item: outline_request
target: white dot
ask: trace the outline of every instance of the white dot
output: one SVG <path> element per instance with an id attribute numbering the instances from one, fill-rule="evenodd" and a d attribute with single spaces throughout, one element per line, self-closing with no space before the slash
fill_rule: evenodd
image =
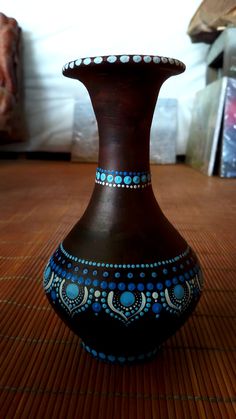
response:
<path id="1" fill-rule="evenodd" d="M 124 55 L 120 57 L 120 61 L 123 63 L 125 63 L 129 62 L 130 57 L 126 55 Z"/>
<path id="2" fill-rule="evenodd" d="M 68 63 L 65 65 L 65 69 L 68 69 L 69 65 Z"/>
<path id="3" fill-rule="evenodd" d="M 153 292 L 152 295 L 153 298 L 156 299 L 158 298 L 158 293 L 157 292 Z"/>
<path id="4" fill-rule="evenodd" d="M 83 61 L 84 66 L 85 65 L 89 65 L 91 62 L 91 58 L 87 57 L 89 58 L 85 58 Z"/>
<path id="5" fill-rule="evenodd" d="M 113 55 L 111 57 L 110 55 L 107 59 L 108 62 L 110 63 L 114 63 L 117 59 L 117 57 Z"/>
<path id="6" fill-rule="evenodd" d="M 174 59 L 170 58 L 169 57 L 169 62 L 170 64 L 174 64 Z"/>
<path id="7" fill-rule="evenodd" d="M 161 61 L 164 63 L 167 63 L 168 61 L 169 60 L 165 57 L 161 57 Z"/>
<path id="8" fill-rule="evenodd" d="M 180 64 L 181 63 L 177 60 L 175 60 L 175 63 L 178 67 Z"/>
<path id="9" fill-rule="evenodd" d="M 81 58 L 77 59 L 75 62 L 76 66 L 79 66 L 81 64 L 82 60 Z"/>
<path id="10" fill-rule="evenodd" d="M 74 67 L 74 61 L 69 63 L 69 66 L 72 70 Z"/>
<path id="11" fill-rule="evenodd" d="M 142 59 L 143 58 L 139 55 L 135 55 L 134 57 L 133 55 L 133 61 L 136 63 L 140 62 Z"/>
<path id="12" fill-rule="evenodd" d="M 160 63 L 161 59 L 160 61 L 160 57 L 156 56 L 154 57 L 153 58 L 153 62 L 157 64 L 158 63 Z"/>
<path id="13" fill-rule="evenodd" d="M 96 64 L 100 64 L 103 60 L 103 58 L 99 56 L 100 57 L 95 57 L 94 60 L 95 65 Z"/>
<path id="14" fill-rule="evenodd" d="M 146 63 L 150 63 L 152 59 L 151 58 L 150 56 L 145 56 L 144 59 L 145 64 Z"/>
<path id="15" fill-rule="evenodd" d="M 96 290 L 94 294 L 96 298 L 100 297 L 101 294 L 100 291 Z"/>

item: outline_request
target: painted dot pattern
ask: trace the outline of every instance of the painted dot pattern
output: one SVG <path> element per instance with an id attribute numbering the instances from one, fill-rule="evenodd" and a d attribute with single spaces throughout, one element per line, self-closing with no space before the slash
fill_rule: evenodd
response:
<path id="1" fill-rule="evenodd" d="M 79 58 L 66 64 L 63 68 L 63 72 L 65 72 L 69 69 L 74 69 L 74 68 L 82 66 L 97 65 L 106 63 L 111 65 L 115 63 L 125 64 L 130 63 L 140 64 L 142 63 L 147 64 L 166 65 L 174 68 L 179 67 L 183 72 L 185 69 L 185 65 L 180 61 L 176 59 L 166 57 L 149 55 L 110 55 L 108 56 L 99 56 L 93 57 Z"/>
<path id="2" fill-rule="evenodd" d="M 98 350 L 93 349 L 87 345 L 83 342 L 81 344 L 82 348 L 95 358 L 99 360 L 114 364 L 121 364 L 119 365 L 127 364 L 131 363 L 130 364 L 138 362 L 151 358 L 157 354 L 158 348 L 155 348 L 146 353 L 142 353 L 137 355 L 123 356 L 118 356 L 111 354 L 105 354 L 105 353 Z"/>
<path id="3" fill-rule="evenodd" d="M 166 311 L 171 315 L 180 315 L 199 298 L 203 284 L 202 274 L 198 265 L 188 249 L 181 255 L 173 259 L 146 264 L 118 264 L 96 263 L 96 271 L 94 267 L 94 262 L 86 264 L 85 260 L 70 256 L 61 245 L 54 254 L 47 265 L 44 275 L 44 288 L 52 303 L 57 305 L 72 317 L 89 309 L 96 317 L 102 312 L 128 325 L 146 315 L 153 316 L 158 320 Z"/>
<path id="4" fill-rule="evenodd" d="M 135 189 L 144 188 L 151 185 L 151 175 L 149 171 L 143 172 L 138 171 L 136 172 L 124 171 L 108 170 L 101 168 L 96 168 L 95 183 L 105 186 L 109 187 L 126 188 Z"/>

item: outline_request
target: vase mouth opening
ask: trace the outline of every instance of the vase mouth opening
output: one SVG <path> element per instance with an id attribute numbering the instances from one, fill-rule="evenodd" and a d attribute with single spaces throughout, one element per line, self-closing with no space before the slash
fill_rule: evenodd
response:
<path id="1" fill-rule="evenodd" d="M 105 66 L 120 65 L 135 66 L 155 66 L 168 69 L 170 71 L 176 74 L 179 74 L 185 71 L 185 64 L 177 59 L 162 56 L 154 55 L 137 55 L 115 55 L 99 56 L 79 58 L 75 60 L 69 62 L 64 65 L 62 71 L 65 76 L 70 76 L 72 71 L 91 66 L 96 67 Z"/>

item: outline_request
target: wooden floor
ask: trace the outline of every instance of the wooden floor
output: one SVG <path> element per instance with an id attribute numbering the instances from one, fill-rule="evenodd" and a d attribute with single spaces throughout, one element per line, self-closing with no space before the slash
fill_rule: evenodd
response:
<path id="1" fill-rule="evenodd" d="M 50 308 L 42 288 L 42 273 L 47 260 L 55 248 L 85 210 L 94 182 L 95 166 L 64 162 L 2 161 L 0 165 L 0 418 L 125 419 L 170 419 L 236 418 L 235 374 L 236 342 L 235 326 L 236 298 L 236 180 L 224 180 L 217 178 L 209 178 L 185 166 L 152 166 L 153 189 L 164 212 L 198 254 L 205 274 L 205 289 L 198 307 L 185 326 L 172 338 L 167 341 L 156 359 L 147 364 L 131 367 L 111 366 L 94 360 L 80 348 L 80 340 L 68 330 Z"/>

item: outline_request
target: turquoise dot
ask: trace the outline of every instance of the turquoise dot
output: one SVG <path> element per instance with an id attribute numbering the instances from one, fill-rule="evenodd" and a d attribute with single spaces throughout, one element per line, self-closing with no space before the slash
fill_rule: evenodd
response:
<path id="1" fill-rule="evenodd" d="M 74 299 L 78 297 L 79 293 L 79 287 L 75 284 L 70 283 L 70 284 L 67 285 L 66 289 L 66 293 L 67 297 L 73 300 Z"/>
<path id="2" fill-rule="evenodd" d="M 125 184 L 128 185 L 132 182 L 132 178 L 129 176 L 125 176 L 124 181 Z"/>
<path id="3" fill-rule="evenodd" d="M 107 180 L 110 184 L 113 180 L 113 176 L 112 175 L 108 175 L 107 178 Z"/>
<path id="4" fill-rule="evenodd" d="M 177 285 L 174 287 L 174 291 L 173 291 L 176 298 L 178 299 L 182 299 L 184 296 L 184 289 L 182 285 Z"/>
<path id="5" fill-rule="evenodd" d="M 140 177 L 139 176 L 135 176 L 133 177 L 133 181 L 135 184 L 139 184 L 140 182 Z"/>
<path id="6" fill-rule="evenodd" d="M 146 175 L 142 175 L 141 177 L 141 181 L 144 183 L 147 182 L 147 176 Z"/>
<path id="7" fill-rule="evenodd" d="M 123 306 L 128 307 L 129 307 L 134 304 L 135 300 L 135 297 L 133 293 L 129 291 L 126 291 L 122 293 L 120 297 L 120 302 Z"/>
<path id="8" fill-rule="evenodd" d="M 129 279 L 133 278 L 133 272 L 132 274 L 131 272 L 127 274 L 127 276 Z"/>
<path id="9" fill-rule="evenodd" d="M 162 309 L 162 305 L 159 303 L 154 303 L 152 307 L 152 311 L 157 314 L 158 313 L 160 313 Z"/>
<path id="10" fill-rule="evenodd" d="M 116 176 L 115 178 L 115 182 L 116 184 L 120 184 L 122 181 L 122 177 L 120 176 Z"/>
<path id="11" fill-rule="evenodd" d="M 116 278 L 119 278 L 120 277 L 120 273 L 118 272 L 116 272 L 115 275 Z"/>
<path id="12" fill-rule="evenodd" d="M 101 175 L 101 181 L 105 181 L 106 177 L 106 176 L 103 172 Z"/>

